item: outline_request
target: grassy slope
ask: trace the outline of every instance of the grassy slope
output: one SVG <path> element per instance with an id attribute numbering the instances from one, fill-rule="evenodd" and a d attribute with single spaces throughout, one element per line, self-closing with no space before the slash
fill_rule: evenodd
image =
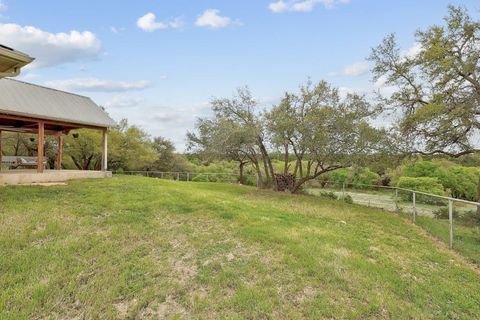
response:
<path id="1" fill-rule="evenodd" d="M 472 262 L 480 266 L 480 232 L 478 224 L 474 223 L 461 222 L 454 220 L 454 225 L 453 229 L 454 239 L 453 245 L 454 249 L 466 257 Z M 442 219 L 434 219 L 426 217 L 419 217 L 417 220 L 417 224 L 421 226 L 437 238 L 441 240 L 445 243 L 449 243 L 449 225 L 448 220 Z"/>
<path id="2" fill-rule="evenodd" d="M 50 316 L 54 318 L 120 318 L 125 317 L 154 318 L 158 315 L 207 318 L 428 318 L 471 319 L 480 317 L 480 276 L 449 252 L 439 248 L 404 218 L 376 210 L 313 197 L 280 195 L 245 187 L 216 184 L 186 183 L 131 177 L 123 177 L 107 180 L 73 182 L 65 187 L 0 187 L 0 319 L 12 319 Z"/>

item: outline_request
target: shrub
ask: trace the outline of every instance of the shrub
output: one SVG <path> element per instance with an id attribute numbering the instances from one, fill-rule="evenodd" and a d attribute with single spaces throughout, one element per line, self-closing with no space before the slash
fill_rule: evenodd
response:
<path id="1" fill-rule="evenodd" d="M 444 187 L 450 189 L 452 197 L 464 199 L 472 201 L 477 201 L 477 187 L 480 174 L 478 168 L 468 167 L 455 166 L 447 169 L 449 179 L 443 183 Z"/>
<path id="2" fill-rule="evenodd" d="M 352 181 L 353 185 L 358 185 L 358 188 L 370 188 L 367 186 L 361 186 L 364 185 L 377 185 L 380 179 L 380 177 L 377 173 L 373 172 L 368 168 L 359 168 L 353 172 Z"/>
<path id="3" fill-rule="evenodd" d="M 443 186 L 437 178 L 425 177 L 400 177 L 399 181 L 397 186 L 400 188 L 418 191 L 438 195 L 444 195 L 444 190 Z M 416 200 L 428 203 L 441 203 L 443 202 L 432 197 L 421 195 L 417 195 Z M 402 192 L 401 197 L 405 200 L 412 201 L 412 193 L 408 192 Z"/>
<path id="4" fill-rule="evenodd" d="M 438 174 L 437 171 L 440 167 L 439 165 L 434 163 L 430 161 L 416 161 L 418 162 L 411 163 L 406 165 L 403 171 L 403 175 L 409 177 L 434 177 L 438 178 Z"/>
<path id="5" fill-rule="evenodd" d="M 436 219 L 449 219 L 449 212 L 448 207 L 442 207 L 432 213 Z M 452 214 L 453 214 L 453 218 L 456 219 L 459 217 L 459 213 L 454 207 Z"/>
<path id="6" fill-rule="evenodd" d="M 460 216 L 460 220 L 470 223 L 478 223 L 480 222 L 480 218 L 477 214 L 476 210 L 468 210 L 470 211 L 463 212 Z"/>
<path id="7" fill-rule="evenodd" d="M 343 196 L 343 201 L 346 203 L 351 204 L 355 203 L 354 202 L 351 196 L 347 194 L 344 198 Z"/>
<path id="8" fill-rule="evenodd" d="M 454 166 L 444 163 L 436 161 L 420 161 L 406 165 L 403 169 L 403 175 L 409 177 L 426 177 L 437 178 L 439 182 L 443 185 L 444 189 L 450 191 L 452 197 L 473 201 L 477 200 L 477 190 L 478 180 L 480 176 L 480 172 L 477 168 L 471 167 Z"/>
<path id="9" fill-rule="evenodd" d="M 330 192 L 320 192 L 320 194 L 319 195 L 323 197 L 335 200 L 338 200 L 338 197 L 334 194 L 336 193 Z"/>
<path id="10" fill-rule="evenodd" d="M 343 184 L 348 182 L 350 175 L 350 170 L 346 169 L 339 169 L 334 171 L 329 174 L 329 181 L 333 183 L 334 186 L 340 186 L 340 188 Z"/>
<path id="11" fill-rule="evenodd" d="M 251 175 L 247 175 L 249 176 L 244 177 L 244 184 L 250 186 L 256 186 L 257 184 L 256 177 Z"/>

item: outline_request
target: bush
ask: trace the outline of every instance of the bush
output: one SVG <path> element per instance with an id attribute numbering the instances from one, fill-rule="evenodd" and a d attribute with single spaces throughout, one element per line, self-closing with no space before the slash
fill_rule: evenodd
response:
<path id="1" fill-rule="evenodd" d="M 464 211 L 464 212 L 456 210 L 454 206 L 453 210 L 452 215 L 453 213 L 453 219 L 467 223 L 477 223 L 479 222 L 479 218 L 475 210 Z M 448 207 L 443 207 L 433 212 L 435 218 L 438 219 L 449 219 Z"/>
<path id="2" fill-rule="evenodd" d="M 247 175 L 249 176 L 244 177 L 244 184 L 250 186 L 256 186 L 257 184 L 256 177 L 251 175 Z"/>
<path id="3" fill-rule="evenodd" d="M 443 183 L 444 187 L 450 189 L 452 197 L 473 201 L 477 201 L 477 189 L 479 177 L 480 176 L 478 168 L 469 167 L 465 167 L 455 166 L 447 169 L 449 179 Z"/>
<path id="4" fill-rule="evenodd" d="M 468 210 L 470 211 L 463 212 L 460 216 L 460 220 L 470 223 L 478 223 L 480 222 L 480 218 L 477 214 L 476 210 Z"/>
<path id="5" fill-rule="evenodd" d="M 404 170 L 403 171 L 403 175 L 409 177 L 431 177 L 438 178 L 438 172 L 437 172 L 440 168 L 441 167 L 437 164 L 430 161 L 416 161 L 418 162 L 411 163 L 405 166 Z"/>
<path id="6" fill-rule="evenodd" d="M 354 202 L 351 196 L 347 194 L 344 198 L 343 196 L 343 201 L 348 204 L 353 204 Z"/>
<path id="7" fill-rule="evenodd" d="M 449 212 L 448 207 L 443 207 L 433 212 L 434 217 L 437 219 L 449 219 Z M 453 214 L 453 218 L 456 219 L 459 217 L 459 213 L 454 207 L 452 214 Z"/>
<path id="8" fill-rule="evenodd" d="M 329 174 L 329 180 L 334 186 L 338 186 L 340 187 L 345 183 L 349 182 L 350 172 L 350 170 L 346 169 L 339 169 L 334 171 Z"/>
<path id="9" fill-rule="evenodd" d="M 328 199 L 338 200 L 338 198 L 335 194 L 334 192 L 320 192 L 319 196 L 320 195 L 321 197 L 330 198 Z"/>
<path id="10" fill-rule="evenodd" d="M 399 181 L 397 186 L 400 188 L 423 192 L 438 195 L 444 195 L 444 189 L 442 185 L 437 178 L 425 177 L 417 177 L 419 178 L 411 177 L 400 177 Z M 431 203 L 444 203 L 435 198 L 427 196 L 421 195 L 417 195 L 415 199 L 422 202 Z M 412 193 L 408 192 L 402 192 L 401 195 L 402 199 L 409 201 L 413 200 L 412 199 Z"/>
<path id="11" fill-rule="evenodd" d="M 361 168 L 359 169 L 358 169 L 353 172 L 352 180 L 353 186 L 358 185 L 358 188 L 370 188 L 367 186 L 361 186 L 364 185 L 377 185 L 380 179 L 380 177 L 377 173 L 373 172 L 368 168 Z"/>

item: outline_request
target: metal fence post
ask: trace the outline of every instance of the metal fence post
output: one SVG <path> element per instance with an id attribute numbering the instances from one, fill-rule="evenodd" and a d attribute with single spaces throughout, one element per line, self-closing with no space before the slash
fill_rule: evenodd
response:
<path id="1" fill-rule="evenodd" d="M 165 173 L 161 172 L 161 179 L 164 179 L 164 174 Z"/>
<path id="2" fill-rule="evenodd" d="M 453 201 L 451 200 L 449 200 L 449 209 L 448 207 L 449 213 L 449 246 L 451 250 L 453 247 Z"/>
<path id="3" fill-rule="evenodd" d="M 345 201 L 345 182 L 343 182 L 342 189 L 342 200 Z"/>
<path id="4" fill-rule="evenodd" d="M 417 222 L 416 221 L 416 194 L 417 193 L 413 192 L 413 223 Z"/>
<path id="5" fill-rule="evenodd" d="M 180 177 L 180 175 L 177 171 L 177 179 L 175 180 L 179 181 Z"/>
<path id="6" fill-rule="evenodd" d="M 399 211 L 399 207 L 398 194 L 398 190 L 399 189 L 395 188 L 395 205 L 396 211 Z"/>
<path id="7" fill-rule="evenodd" d="M 190 181 L 190 173 L 187 173 L 187 182 Z"/>

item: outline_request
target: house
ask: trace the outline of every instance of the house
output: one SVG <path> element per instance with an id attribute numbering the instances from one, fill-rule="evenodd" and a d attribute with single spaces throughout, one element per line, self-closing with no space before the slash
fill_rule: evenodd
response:
<path id="1" fill-rule="evenodd" d="M 106 112 L 87 97 L 8 78 L 18 76 L 21 69 L 33 61 L 32 57 L 10 48 L 0 45 L 0 163 L 2 163 L 2 131 L 36 134 L 38 155 L 32 160 L 25 157 L 17 157 L 20 163 L 16 164 L 28 170 L 12 170 L 2 171 L 0 165 L 0 184 L 23 184 L 46 182 L 59 182 L 71 179 L 108 177 L 112 174 L 107 171 L 108 129 L 116 125 Z M 61 162 L 62 158 L 63 137 L 69 134 L 72 129 L 88 128 L 101 131 L 103 135 L 102 150 L 102 166 L 101 171 L 62 170 Z M 46 135 L 55 136 L 57 140 L 57 156 L 55 170 L 44 170 L 44 144 Z"/>

